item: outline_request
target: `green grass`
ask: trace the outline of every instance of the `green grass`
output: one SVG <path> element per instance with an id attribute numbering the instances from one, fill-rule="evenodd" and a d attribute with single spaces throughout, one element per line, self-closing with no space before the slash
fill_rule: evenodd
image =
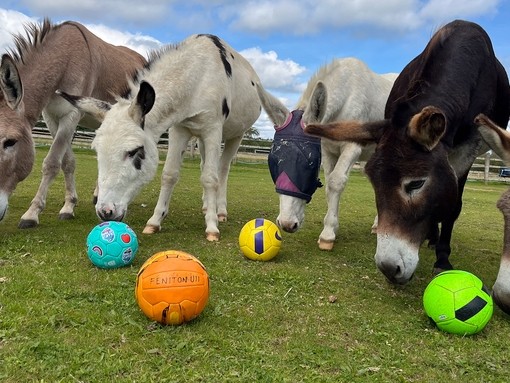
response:
<path id="1" fill-rule="evenodd" d="M 23 231 L 16 228 L 18 220 L 27 208 L 37 188 L 42 160 L 48 149 L 38 148 L 37 162 L 31 176 L 19 185 L 11 199 L 8 215 L 0 225 L 0 382 L 344 382 L 438 382 L 442 381 L 503 382 L 508 380 L 510 365 L 508 361 L 509 317 L 497 308 L 485 331 L 471 337 L 461 337 L 440 332 L 430 324 L 422 309 L 422 293 L 431 277 L 434 253 L 423 246 L 416 276 L 408 286 L 397 288 L 387 283 L 374 264 L 375 237 L 369 233 L 375 212 L 372 187 L 360 172 L 353 172 L 342 200 L 340 216 L 340 237 L 332 252 L 320 252 L 316 244 L 326 206 L 324 190 L 319 190 L 307 208 L 305 226 L 296 234 L 285 233 L 280 254 L 271 262 L 254 262 L 242 257 L 237 246 L 237 234 L 245 222 L 257 216 L 275 220 L 278 213 L 278 200 L 266 164 L 245 164 L 240 161 L 232 167 L 229 183 L 229 221 L 220 225 L 221 241 L 209 244 L 205 239 L 198 160 L 186 160 L 162 232 L 152 237 L 140 234 L 156 203 L 159 190 L 159 177 L 149 184 L 132 204 L 126 221 L 139 235 L 140 249 L 132 266 L 115 270 L 101 270 L 92 266 L 85 253 L 85 238 L 97 221 L 91 201 L 96 171 L 95 155 L 87 150 L 77 150 L 77 184 L 80 200 L 74 221 L 61 222 L 57 218 L 63 196 L 63 181 L 61 175 L 54 183 L 38 228 Z M 193 322 L 177 327 L 166 327 L 150 322 L 140 311 L 134 299 L 135 276 L 141 264 L 154 253 L 165 249 L 180 249 L 196 255 L 207 267 L 211 283 L 210 300 L 203 313 Z M 503 218 L 494 205 L 507 185 L 469 182 L 465 193 L 464 208 L 453 236 L 451 262 L 458 268 L 474 272 L 490 287 L 495 282 L 501 253 Z M 329 296 L 337 297 L 331 304 Z"/>

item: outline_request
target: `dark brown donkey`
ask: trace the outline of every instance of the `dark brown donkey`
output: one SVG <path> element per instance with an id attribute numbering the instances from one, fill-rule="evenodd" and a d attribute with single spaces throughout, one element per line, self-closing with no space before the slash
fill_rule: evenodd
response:
<path id="1" fill-rule="evenodd" d="M 58 88 L 70 93 L 87 95 L 111 102 L 115 101 L 112 95 L 128 92 L 128 81 L 138 69 L 144 66 L 146 61 L 141 55 L 125 47 L 114 46 L 100 39 L 80 24 L 75 22 L 66 22 L 54 26 L 47 18 L 40 24 L 30 24 L 25 27 L 25 35 L 14 36 L 15 50 L 3 55 L 0 68 L 0 220 L 4 217 L 10 196 L 18 183 L 27 177 L 32 168 L 34 160 L 34 147 L 31 130 L 42 114 L 53 137 L 53 142 L 43 164 L 41 185 L 29 208 L 22 217 L 19 224 L 20 228 L 35 227 L 39 222 L 39 213 L 44 209 L 49 186 L 61 168 L 65 179 L 65 202 L 59 214 L 61 219 L 73 218 L 77 198 L 74 176 L 75 161 L 71 145 L 77 123 L 94 128 L 98 127 L 97 121 L 82 121 L 83 114 L 54 93 Z"/>
<path id="2" fill-rule="evenodd" d="M 449 261 L 451 236 L 454 224 L 461 211 L 463 190 L 469 170 L 476 156 L 487 149 L 474 123 L 474 117 L 483 112 L 501 126 L 506 126 L 510 112 L 510 90 L 506 72 L 495 56 L 489 36 L 479 25 L 464 21 L 454 21 L 444 26 L 435 33 L 423 52 L 408 64 L 397 79 L 386 104 L 385 120 L 373 123 L 341 122 L 323 125 L 310 125 L 305 129 L 309 133 L 338 140 L 377 144 L 375 152 L 364 168 L 374 188 L 378 213 L 377 244 L 375 259 L 377 266 L 392 283 L 405 284 L 412 278 L 418 263 L 420 246 L 428 237 L 436 248 L 435 271 L 453 268 Z"/>

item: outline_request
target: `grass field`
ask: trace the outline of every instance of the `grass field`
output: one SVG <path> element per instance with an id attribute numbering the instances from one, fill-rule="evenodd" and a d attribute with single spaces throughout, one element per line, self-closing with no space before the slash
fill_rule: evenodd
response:
<path id="1" fill-rule="evenodd" d="M 205 241 L 198 160 L 186 160 L 162 232 L 152 237 L 140 234 L 156 203 L 159 190 L 159 177 L 146 187 L 130 207 L 126 221 L 138 233 L 140 248 L 132 267 L 113 270 L 96 269 L 88 260 L 85 251 L 85 239 L 90 229 L 98 223 L 91 201 L 97 165 L 92 151 L 77 150 L 77 184 L 80 200 L 74 220 L 65 222 L 56 220 L 64 197 L 62 176 L 54 182 L 38 228 L 24 231 L 17 229 L 18 220 L 28 206 L 40 180 L 40 166 L 47 149 L 38 147 L 37 163 L 31 176 L 21 184 L 11 198 L 8 215 L 0 225 L 0 382 L 457 382 L 507 382 L 510 376 L 508 349 L 510 341 L 510 318 L 498 308 L 484 331 L 472 337 L 461 337 L 440 332 L 430 324 L 422 309 L 422 294 L 431 276 L 434 253 L 423 246 L 416 276 L 408 286 L 398 288 L 388 284 L 374 265 L 375 237 L 369 233 L 375 213 L 373 191 L 361 172 L 353 172 L 341 203 L 339 239 L 332 252 L 320 252 L 316 245 L 326 207 L 323 189 L 319 190 L 309 205 L 304 227 L 296 234 L 284 233 L 281 252 L 272 262 L 251 262 L 241 255 L 237 246 L 238 233 L 244 223 L 254 217 L 277 218 L 278 200 L 266 164 L 248 164 L 238 161 L 232 168 L 229 183 L 229 221 L 220 225 L 221 239 L 217 244 Z M 150 322 L 139 310 L 134 298 L 135 277 L 140 265 L 153 253 L 167 249 L 181 249 L 196 255 L 207 267 L 211 282 L 210 300 L 203 313 L 191 323 L 177 327 L 166 327 Z M 503 219 L 495 204 L 506 184 L 469 182 L 466 188 L 463 211 L 457 223 L 452 242 L 452 262 L 455 267 L 476 273 L 489 287 L 495 282 L 501 253 Z"/>

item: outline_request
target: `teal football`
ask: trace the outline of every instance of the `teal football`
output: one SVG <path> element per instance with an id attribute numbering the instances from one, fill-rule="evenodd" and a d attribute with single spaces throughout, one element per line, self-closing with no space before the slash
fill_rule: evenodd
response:
<path id="1" fill-rule="evenodd" d="M 468 272 L 459 270 L 451 270 L 440 273 L 432 279 L 424 291 L 423 300 L 424 309 L 427 315 L 436 326 L 441 330 L 451 333 L 461 335 L 471 335 L 480 332 L 486 325 L 491 318 L 493 313 L 493 300 L 488 290 L 480 279 L 476 276 Z"/>
<path id="2" fill-rule="evenodd" d="M 86 241 L 87 247 L 87 255 L 90 260 L 96 267 L 109 269 L 126 266 L 132 263 L 138 249 L 138 241 L 135 232 L 126 224 L 122 222 L 108 221 L 99 224 L 92 229 L 89 234 Z"/>

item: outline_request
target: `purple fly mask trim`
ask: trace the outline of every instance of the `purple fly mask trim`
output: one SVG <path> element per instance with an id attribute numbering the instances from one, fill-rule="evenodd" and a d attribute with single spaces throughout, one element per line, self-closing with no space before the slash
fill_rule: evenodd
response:
<path id="1" fill-rule="evenodd" d="M 300 192 L 296 185 L 295 185 L 285 171 L 282 171 L 278 177 L 275 183 L 276 189 L 284 190 L 290 192 L 294 193 L 298 193 Z"/>
<path id="2" fill-rule="evenodd" d="M 268 163 L 271 175 L 276 188 L 277 193 L 296 197 L 304 200 L 309 203 L 315 190 L 322 185 L 318 177 L 320 169 L 321 155 L 320 138 L 314 137 L 306 134 L 303 129 L 302 110 L 296 110 L 291 112 L 289 116 L 283 125 L 275 128 L 275 133 L 270 153 L 268 157 Z"/>

